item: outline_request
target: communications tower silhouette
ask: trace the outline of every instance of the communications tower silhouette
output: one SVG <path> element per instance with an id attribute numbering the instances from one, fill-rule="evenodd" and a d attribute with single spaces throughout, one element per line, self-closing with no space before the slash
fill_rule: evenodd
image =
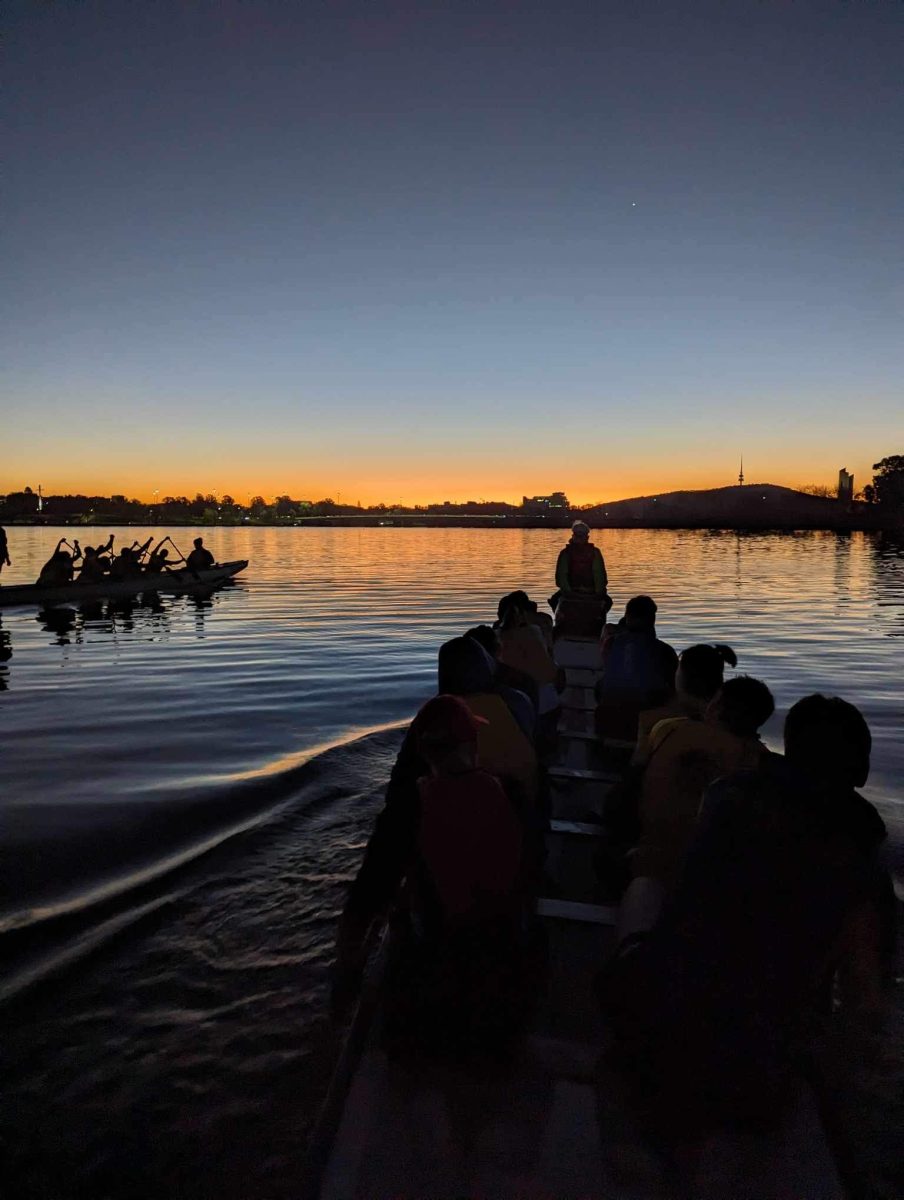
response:
<path id="1" fill-rule="evenodd" d="M 743 463 L 743 456 L 741 453 L 740 460 L 740 469 L 738 478 L 738 482 L 739 486 L 743 486 L 744 482 Z"/>

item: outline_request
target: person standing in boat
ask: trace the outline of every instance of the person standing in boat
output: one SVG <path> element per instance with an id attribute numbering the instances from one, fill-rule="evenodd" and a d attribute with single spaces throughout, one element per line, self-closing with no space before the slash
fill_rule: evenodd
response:
<path id="1" fill-rule="evenodd" d="M 608 578 L 602 551 L 590 541 L 590 528 L 583 520 L 577 520 L 572 526 L 572 536 L 570 541 L 559 553 L 556 569 L 556 584 L 560 592 L 566 594 L 576 594 L 599 598 L 601 602 L 607 599 Z"/>
<path id="2" fill-rule="evenodd" d="M 189 569 L 196 571 L 208 569 L 215 565 L 215 557 L 203 546 L 203 539 L 200 537 L 196 537 L 193 543 L 194 548 L 189 554 L 187 560 L 187 565 Z"/>
<path id="3" fill-rule="evenodd" d="M 6 530 L 0 525 L 0 572 L 1 574 L 4 566 L 10 566 L 11 562 L 8 551 L 8 543 Z"/>

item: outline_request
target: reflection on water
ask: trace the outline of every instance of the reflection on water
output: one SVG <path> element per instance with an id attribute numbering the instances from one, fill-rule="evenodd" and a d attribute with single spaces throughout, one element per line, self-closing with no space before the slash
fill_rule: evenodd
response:
<path id="1" fill-rule="evenodd" d="M 904 600 L 902 600 L 902 577 L 904 577 L 904 537 L 884 534 L 876 537 L 871 548 L 875 563 L 875 592 L 878 604 L 888 610 L 889 622 L 888 635 L 893 637 L 904 636 Z"/>
<path id="2" fill-rule="evenodd" d="M 380 720 L 402 720 L 430 690 L 437 644 L 492 615 L 500 592 L 522 586 L 542 600 L 549 595 L 561 532 L 542 530 L 233 528 L 204 532 L 221 559 L 248 558 L 251 566 L 229 591 L 175 598 L 158 596 L 81 608 L 5 611 L 4 644 L 16 643 L 15 665 L 7 670 L 5 771 L 22 805 L 62 800 L 152 801 L 158 791 L 194 777 L 242 772 Z M 807 532 L 751 535 L 720 531 L 611 531 L 599 535 L 607 560 L 617 612 L 631 594 L 649 592 L 660 605 L 660 634 L 680 648 L 697 640 L 727 640 L 739 653 L 741 670 L 761 675 L 775 691 L 779 712 L 767 731 L 774 739 L 789 703 L 810 690 L 841 693 L 865 709 L 877 737 L 873 794 L 891 804 L 904 764 L 893 734 L 901 718 L 894 640 L 904 629 L 904 561 L 900 542 L 878 535 Z M 9 583 L 33 579 L 60 531 L 32 528 L 11 531 L 15 568 L 3 574 Z M 61 773 L 59 765 L 102 734 L 106 748 L 75 782 Z M 135 750 L 150 739 L 160 750 L 153 760 L 135 759 Z M 150 531 L 130 530 L 142 542 Z"/>
<path id="3" fill-rule="evenodd" d="M 5 691 L 8 687 L 8 664 L 12 657 L 11 633 L 3 627 L 2 615 L 0 615 L 0 691 Z"/>

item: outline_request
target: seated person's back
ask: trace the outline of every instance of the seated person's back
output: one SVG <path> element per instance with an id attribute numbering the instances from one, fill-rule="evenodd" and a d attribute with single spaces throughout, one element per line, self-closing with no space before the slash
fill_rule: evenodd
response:
<path id="1" fill-rule="evenodd" d="M 85 583 L 94 583 L 102 581 L 106 573 L 105 565 L 98 556 L 97 551 L 91 547 L 86 547 L 79 575 L 79 581 Z"/>
<path id="2" fill-rule="evenodd" d="M 650 733 L 659 721 L 675 717 L 703 718 L 707 707 L 722 685 L 726 663 L 733 667 L 737 666 L 737 658 L 731 647 L 723 644 L 700 644 L 688 648 L 679 656 L 674 679 L 675 692 L 672 697 L 654 708 L 641 711 L 638 719 L 636 747 L 632 763 L 643 764 L 648 757 Z"/>
<path id="3" fill-rule="evenodd" d="M 413 726 L 420 752 L 430 771 L 418 784 L 417 836 L 409 872 L 411 929 L 408 943 L 390 977 L 383 1031 L 387 1047 L 398 1050 L 424 1046 L 457 1056 L 474 1049 L 495 1051 L 517 1030 L 513 1004 L 517 1004 L 518 974 L 526 900 L 522 826 L 500 782 L 477 766 L 477 737 L 481 725 L 458 696 L 442 695 L 424 705 Z"/>
<path id="4" fill-rule="evenodd" d="M 478 761 L 481 768 L 500 779 L 526 815 L 532 809 L 537 797 L 539 781 L 536 751 L 505 698 L 495 687 L 493 662 L 482 646 L 469 637 L 452 639 L 441 647 L 439 657 L 438 681 L 440 693 L 460 696 L 473 713 L 484 720 L 477 733 Z"/>
<path id="5" fill-rule="evenodd" d="M 597 687 L 597 728 L 600 735 L 634 741 L 640 712 L 667 701 L 673 691 L 678 658 L 673 648 L 656 637 L 655 627 L 656 605 L 649 596 L 637 596 L 627 603 L 622 629 L 604 640 L 602 659 L 603 676 Z"/>
<path id="6" fill-rule="evenodd" d="M 437 712 L 443 706 L 447 711 L 453 699 L 465 710 L 464 702 L 452 697 L 439 697 L 424 709 L 423 720 L 434 723 L 432 738 L 429 729 L 420 733 L 420 744 L 432 773 L 419 781 L 420 814 L 418 851 L 424 876 L 437 902 L 443 930 L 450 931 L 484 921 L 517 920 L 524 902 L 519 889 L 522 876 L 522 829 L 511 802 L 497 779 L 477 766 L 476 742 L 441 741 L 448 731 L 435 732 L 437 720 L 450 724 L 447 714 Z"/>
<path id="7" fill-rule="evenodd" d="M 817 696 L 793 706 L 785 726 L 786 761 L 772 755 L 758 772 L 727 776 L 706 792 L 703 817 L 673 897 L 659 925 L 622 960 L 629 992 L 615 995 L 621 1029 L 657 1082 L 669 1121 L 697 1119 L 710 1124 L 737 1117 L 774 1120 L 790 1079 L 793 1047 L 806 1037 L 814 1010 L 829 1011 L 828 985 L 835 970 L 843 975 L 853 939 L 864 934 L 863 912 L 878 922 L 877 897 L 881 896 L 877 852 L 886 832 L 877 811 L 853 789 L 865 782 L 869 768 L 869 733 L 859 713 L 847 704 Z M 842 999 L 852 1014 L 871 1013 L 879 988 L 860 967 Z M 881 940 L 868 932 L 869 943 Z"/>
<path id="8" fill-rule="evenodd" d="M 631 865 L 634 876 L 652 876 L 668 886 L 673 885 L 695 831 L 703 792 L 719 776 L 747 769 L 757 769 L 767 752 L 757 736 L 757 731 L 775 709 L 767 686 L 746 676 L 728 681 L 710 706 L 705 720 L 674 718 L 659 723 L 651 733 L 649 757 L 642 777 L 639 811 L 642 834 Z"/>
<path id="9" fill-rule="evenodd" d="M 189 569 L 196 571 L 206 569 L 215 565 L 215 561 L 214 557 L 203 545 L 203 541 L 200 537 L 194 540 L 194 546 L 187 559 L 187 565 Z"/>
<path id="10" fill-rule="evenodd" d="M 531 620 L 529 612 L 510 606 L 504 613 L 497 630 L 499 641 L 498 659 L 503 666 L 528 676 L 533 682 L 536 694 L 538 711 L 541 715 L 551 713 L 558 708 L 559 702 L 557 688 L 558 670 L 548 649 L 541 628 Z"/>

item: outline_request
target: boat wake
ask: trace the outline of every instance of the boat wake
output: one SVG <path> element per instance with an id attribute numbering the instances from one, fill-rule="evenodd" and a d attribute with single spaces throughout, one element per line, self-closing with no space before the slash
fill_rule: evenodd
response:
<path id="1" fill-rule="evenodd" d="M 0 1000 L 5 1000 L 73 963 L 146 920 L 158 916 L 213 869 L 212 860 L 231 854 L 258 830 L 267 830 L 287 817 L 314 812 L 330 803 L 381 787 L 389 772 L 404 722 L 355 730 L 340 739 L 308 749 L 250 771 L 195 782 L 151 803 L 10 807 L 7 834 L 0 856 L 0 876 L 5 881 L 0 914 L 0 945 L 6 965 L 0 983 Z"/>

